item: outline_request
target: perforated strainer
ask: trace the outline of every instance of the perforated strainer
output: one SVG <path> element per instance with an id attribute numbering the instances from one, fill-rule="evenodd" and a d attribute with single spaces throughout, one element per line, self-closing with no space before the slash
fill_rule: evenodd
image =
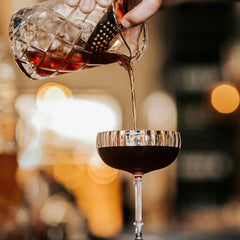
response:
<path id="1" fill-rule="evenodd" d="M 114 13 L 112 5 L 104 15 L 95 28 L 87 43 L 86 50 L 98 52 L 105 51 L 110 48 L 113 43 L 115 38 L 117 37 L 120 32 L 120 27 L 117 23 Z"/>

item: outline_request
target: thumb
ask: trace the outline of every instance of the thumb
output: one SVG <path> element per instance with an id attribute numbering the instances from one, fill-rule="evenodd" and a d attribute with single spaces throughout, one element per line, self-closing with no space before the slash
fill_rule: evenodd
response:
<path id="1" fill-rule="evenodd" d="M 161 5 L 162 1 L 163 0 L 143 0 L 143 1 L 130 11 L 126 14 L 124 16 L 121 23 L 122 23 L 123 27 L 127 28 L 132 27 L 141 23 L 145 21 L 157 12 Z"/>

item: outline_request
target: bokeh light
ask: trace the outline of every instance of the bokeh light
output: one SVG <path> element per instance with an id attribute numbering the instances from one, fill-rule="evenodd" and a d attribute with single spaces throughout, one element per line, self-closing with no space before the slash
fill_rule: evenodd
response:
<path id="1" fill-rule="evenodd" d="M 75 197 L 78 206 L 88 220 L 90 230 L 94 235 L 105 238 L 115 236 L 121 231 L 123 224 L 119 171 L 111 168 L 102 162 L 96 151 L 96 139 L 97 133 L 101 131 L 112 130 L 121 128 L 122 122 L 122 118 L 121 109 L 117 101 L 110 95 L 104 91 L 100 90 L 93 90 L 75 91 L 73 95 L 71 90 L 62 85 L 54 83 L 46 83 L 38 91 L 36 96 L 33 94 L 24 94 L 18 97 L 16 107 L 21 117 L 18 126 L 18 138 L 24 138 L 17 142 L 21 144 L 19 162 L 21 169 L 37 169 L 40 165 L 45 169 L 49 169 L 49 174 L 59 183 L 68 189 Z M 57 206 L 54 208 L 54 201 L 49 200 L 40 211 L 42 221 L 50 225 L 54 225 L 64 222 L 64 216 L 66 211 L 60 211 L 54 216 L 49 217 L 49 214 L 54 215 L 52 210 L 57 211 L 58 207 L 62 206 L 62 202 L 57 201 Z M 32 156 L 36 157 L 32 161 Z"/>
<path id="2" fill-rule="evenodd" d="M 104 239 L 112 237 L 117 235 L 122 229 L 123 219 L 121 197 L 120 193 L 121 185 L 118 178 L 116 178 L 108 184 L 98 184 L 88 173 L 86 180 L 81 186 L 81 187 L 75 190 L 74 193 L 77 197 L 77 201 L 80 208 L 87 217 L 89 225 L 90 231 L 96 236 L 98 236 Z"/>
<path id="3" fill-rule="evenodd" d="M 211 94 L 211 103 L 215 110 L 219 112 L 224 114 L 228 114 L 233 112 L 238 108 L 240 99 L 238 90 L 233 85 L 227 84 L 222 84 L 214 88 Z"/>
<path id="4" fill-rule="evenodd" d="M 92 231 L 96 236 L 100 236 L 105 239 L 106 238 L 111 238 L 112 236 L 116 236 L 121 231 L 122 227 L 122 218 L 121 207 L 120 209 L 118 205 L 113 202 L 108 201 L 107 204 L 109 205 L 103 207 L 99 204 L 94 206 L 91 210 L 90 214 L 89 215 L 89 219 L 91 219 L 91 221 L 89 221 L 89 226 Z M 106 213 L 107 210 L 107 215 Z"/>
<path id="5" fill-rule="evenodd" d="M 33 122 L 36 127 L 53 131 L 61 136 L 69 139 L 82 140 L 91 144 L 95 144 L 96 134 L 100 131 L 111 130 L 116 129 L 117 126 L 121 125 L 121 117 L 118 109 L 113 108 L 114 99 L 107 96 L 105 100 L 103 95 L 101 100 L 97 99 L 95 100 L 91 94 L 86 97 L 81 98 L 81 96 L 72 98 L 70 93 L 67 88 L 63 86 L 47 85 L 45 88 L 44 86 L 38 91 L 37 98 L 37 111 L 33 118 Z"/>
<path id="6" fill-rule="evenodd" d="M 240 79 L 240 46 L 239 42 L 234 42 L 236 43 L 231 43 L 229 46 L 224 49 L 222 59 L 222 69 L 225 79 L 231 79 L 231 81 L 236 83 L 237 84 L 239 83 Z"/>
<path id="7" fill-rule="evenodd" d="M 106 165 L 101 159 L 99 155 L 95 152 L 92 157 L 89 163 L 88 168 L 88 173 L 92 180 L 98 184 L 106 184 L 110 183 L 115 179 L 116 179 L 119 173 L 119 170 L 112 168 Z"/>
<path id="8" fill-rule="evenodd" d="M 84 168 L 83 168 L 79 165 L 67 163 L 62 163 L 54 165 L 53 171 L 55 179 L 62 183 L 64 183 L 68 188 L 73 189 L 80 187 L 80 186 L 84 180 L 85 176 L 85 173 Z"/>
<path id="9" fill-rule="evenodd" d="M 40 212 L 40 219 L 45 223 L 49 225 L 56 226 L 62 222 L 67 222 L 65 218 L 66 218 L 67 212 L 69 207 L 70 207 L 66 200 L 62 197 L 57 195 L 53 195 L 46 200 Z"/>
<path id="10" fill-rule="evenodd" d="M 57 83 L 51 82 L 52 83 L 47 83 L 40 87 L 37 93 L 37 103 L 38 105 L 39 101 L 47 100 L 47 101 L 51 100 L 55 100 L 64 99 L 68 97 L 72 96 L 72 91 L 67 87 L 63 85 Z"/>
<path id="11" fill-rule="evenodd" d="M 142 111 L 143 119 L 145 119 L 147 124 L 148 129 L 159 129 L 172 130 L 176 130 L 177 126 L 177 109 L 176 104 L 174 100 L 170 95 L 165 92 L 158 91 L 151 94 L 144 100 Z"/>

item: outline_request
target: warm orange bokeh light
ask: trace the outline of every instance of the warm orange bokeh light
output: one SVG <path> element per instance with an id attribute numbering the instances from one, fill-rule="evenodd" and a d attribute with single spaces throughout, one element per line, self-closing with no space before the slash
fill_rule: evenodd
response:
<path id="1" fill-rule="evenodd" d="M 54 165 L 54 167 L 53 171 L 55 179 L 60 182 L 67 186 L 68 188 L 73 189 L 74 189 L 80 186 L 84 180 L 85 176 L 85 173 L 84 168 L 80 167 L 82 166 L 80 165 L 65 163 L 59 163 L 61 164 Z"/>
<path id="2" fill-rule="evenodd" d="M 107 166 L 106 168 L 100 168 L 89 165 L 88 173 L 91 179 L 98 184 L 108 184 L 110 183 L 117 178 L 119 171 L 111 168 Z M 106 173 L 106 176 L 104 176 L 104 173 Z"/>
<path id="3" fill-rule="evenodd" d="M 102 161 L 100 157 L 96 152 L 92 157 L 88 166 L 88 173 L 90 177 L 95 182 L 98 184 L 107 184 L 111 183 L 114 179 L 116 179 L 119 173 L 119 170 L 111 168 Z"/>
<path id="4" fill-rule="evenodd" d="M 240 99 L 238 90 L 233 86 L 229 84 L 222 84 L 213 89 L 213 90 L 211 94 L 211 101 L 212 105 L 217 111 L 221 113 L 228 114 L 233 112 L 238 108 Z"/>
<path id="5" fill-rule="evenodd" d="M 37 93 L 37 100 L 45 100 L 60 99 L 72 96 L 72 94 L 71 90 L 67 87 L 63 85 L 57 83 L 51 82 L 52 83 L 47 83 L 40 87 Z"/>
<path id="6" fill-rule="evenodd" d="M 117 204 L 113 203 L 115 202 L 107 201 L 103 207 L 99 204 L 94 206 L 89 213 L 89 226 L 92 232 L 93 233 L 97 236 L 99 236 L 103 238 L 109 238 L 113 237 L 117 235 L 121 232 L 122 228 L 122 220 L 123 222 L 121 209 L 118 203 Z"/>
<path id="7" fill-rule="evenodd" d="M 123 224 L 122 204 L 121 199 L 121 185 L 118 177 L 107 184 L 100 184 L 96 182 L 96 179 L 93 180 L 93 178 L 87 174 L 84 184 L 82 184 L 80 188 L 74 190 L 74 193 L 77 199 L 77 202 L 80 208 L 87 218 L 88 220 L 90 231 L 95 235 L 104 239 L 116 236 L 122 230 Z"/>

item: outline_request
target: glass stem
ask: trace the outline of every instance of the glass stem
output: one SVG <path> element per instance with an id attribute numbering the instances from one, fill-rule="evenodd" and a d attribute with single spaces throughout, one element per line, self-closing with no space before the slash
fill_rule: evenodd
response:
<path id="1" fill-rule="evenodd" d="M 134 183 L 135 187 L 135 223 L 134 221 L 135 229 L 135 240 L 142 240 L 142 227 L 144 224 L 142 221 L 142 182 L 142 174 L 134 174 L 135 179 Z"/>

